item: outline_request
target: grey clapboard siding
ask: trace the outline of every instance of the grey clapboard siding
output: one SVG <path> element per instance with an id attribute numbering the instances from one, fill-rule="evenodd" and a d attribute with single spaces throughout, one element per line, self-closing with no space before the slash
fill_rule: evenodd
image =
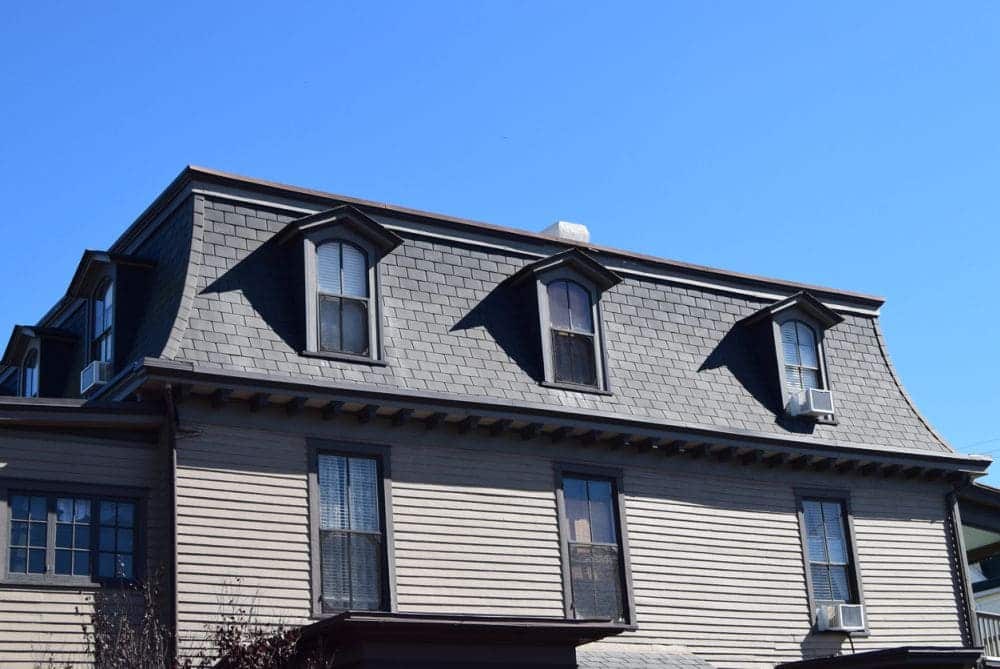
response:
<path id="1" fill-rule="evenodd" d="M 147 445 L 131 445 L 120 442 L 5 432 L 0 435 L 0 473 L 6 479 L 137 487 L 150 489 L 145 530 L 148 550 L 147 573 L 152 574 L 161 566 L 157 561 L 168 553 L 169 508 L 162 502 L 165 483 L 163 476 L 164 453 Z M 34 667 L 51 662 L 56 666 L 88 664 L 92 661 L 83 629 L 91 620 L 93 596 L 91 591 L 50 587 L 18 587 L 0 584 L 0 667 Z"/>
<path id="2" fill-rule="evenodd" d="M 835 652 L 844 642 L 840 636 L 811 635 L 794 487 L 831 487 L 850 490 L 871 634 L 855 641 L 858 650 L 904 644 L 960 645 L 959 612 L 944 535 L 946 486 L 733 465 L 553 444 L 548 440 L 522 441 L 437 430 L 359 426 L 353 421 L 288 420 L 281 411 L 240 414 L 241 429 L 224 426 L 225 414 L 195 413 L 197 435 L 178 442 L 179 569 L 182 639 L 191 650 L 224 613 L 253 604 L 260 624 L 305 623 L 309 614 L 309 556 L 306 493 L 306 436 L 389 443 L 392 451 L 396 584 L 399 611 L 562 616 L 562 590 L 553 481 L 554 462 L 574 462 L 623 467 L 639 630 L 603 643 L 604 647 L 640 649 L 650 644 L 680 644 L 720 667 L 772 667 L 774 662 Z"/>

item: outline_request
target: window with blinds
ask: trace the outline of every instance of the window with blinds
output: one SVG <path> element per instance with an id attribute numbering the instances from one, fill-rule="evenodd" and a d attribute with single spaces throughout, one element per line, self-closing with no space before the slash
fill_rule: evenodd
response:
<path id="1" fill-rule="evenodd" d="M 367 257 L 361 249 L 347 242 L 335 241 L 321 244 L 316 251 L 316 263 L 318 330 L 319 350 L 367 356 L 369 352 L 369 313 L 368 266 Z"/>
<path id="2" fill-rule="evenodd" d="M 578 283 L 566 279 L 550 282 L 547 287 L 550 334 L 551 332 L 554 380 L 559 383 L 568 383 L 578 385 L 597 386 L 597 371 L 594 320 L 590 293 Z"/>
<path id="3" fill-rule="evenodd" d="M 838 500 L 804 499 L 802 505 L 806 550 L 813 597 L 815 601 L 834 601 L 848 603 L 857 603 L 857 594 L 854 584 L 854 568 L 851 548 L 848 542 L 846 510 L 843 502 Z"/>
<path id="4" fill-rule="evenodd" d="M 612 481 L 598 478 L 585 478 L 567 475 L 562 478 L 564 506 L 568 531 L 568 549 L 573 615 L 580 619 L 600 619 L 623 621 L 625 616 L 623 603 L 622 558 L 615 507 L 615 491 Z"/>
<path id="5" fill-rule="evenodd" d="M 372 457 L 320 454 L 318 461 L 319 522 L 321 602 L 323 612 L 336 612 L 348 610 L 380 610 L 384 608 L 384 538 L 380 505 L 379 488 L 381 477 L 378 459 Z"/>
<path id="6" fill-rule="evenodd" d="M 789 389 L 796 392 L 812 388 L 819 389 L 823 387 L 816 336 L 814 330 L 805 323 L 799 320 L 789 320 L 781 325 L 781 331 L 785 377 L 786 383 Z"/>

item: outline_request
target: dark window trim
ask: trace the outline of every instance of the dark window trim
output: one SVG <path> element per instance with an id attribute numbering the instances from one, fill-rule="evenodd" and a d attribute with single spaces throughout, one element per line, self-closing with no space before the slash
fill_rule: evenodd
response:
<path id="1" fill-rule="evenodd" d="M 868 615 L 860 572 L 850 492 L 846 490 L 825 488 L 798 487 L 793 489 L 800 535 L 800 543 L 807 595 L 810 628 L 815 633 L 821 633 L 816 629 L 815 616 L 815 603 L 808 550 L 808 541 L 803 502 L 809 500 L 835 501 L 843 505 L 846 521 L 848 549 L 851 562 L 849 570 L 849 577 L 857 595 L 858 602 L 864 609 L 865 631 L 849 633 L 852 638 L 864 638 L 870 635 Z M 823 632 L 831 634 L 842 634 L 835 632 Z"/>
<path id="2" fill-rule="evenodd" d="M 98 337 L 95 328 L 95 316 L 98 294 L 106 285 L 110 284 L 112 299 L 112 313 L 110 326 L 102 332 L 102 336 L 106 336 L 109 340 L 110 358 L 107 362 L 110 366 L 112 373 L 117 372 L 115 363 L 116 353 L 116 340 L 118 308 L 118 280 L 116 268 L 112 265 L 96 279 L 88 304 L 87 344 L 86 365 L 98 360 L 94 350 L 94 346 Z"/>
<path id="3" fill-rule="evenodd" d="M 331 440 L 319 438 L 307 438 L 308 474 L 308 508 L 310 567 L 311 618 L 328 618 L 339 614 L 323 612 L 321 602 L 321 572 L 319 526 L 318 458 L 321 454 L 372 457 L 377 458 L 378 472 L 381 482 L 379 489 L 381 518 L 384 536 L 382 557 L 385 577 L 382 587 L 383 601 L 388 605 L 387 612 L 397 612 L 392 501 L 391 450 L 387 445 L 341 440 Z"/>
<path id="4" fill-rule="evenodd" d="M 818 357 L 821 388 L 825 390 L 832 390 L 828 369 L 825 358 L 825 346 L 824 342 L 825 328 L 814 318 L 801 309 L 793 306 L 774 314 L 772 318 L 772 330 L 775 349 L 775 358 L 782 401 L 782 410 L 787 410 L 791 396 L 786 377 L 784 359 L 784 345 L 781 332 L 781 328 L 784 323 L 794 320 L 801 321 L 812 329 L 815 337 Z M 822 422 L 833 422 L 834 418 L 821 418 Z"/>
<path id="5" fill-rule="evenodd" d="M 34 587 L 83 588 L 87 589 L 137 584 L 142 582 L 146 575 L 148 506 L 149 489 L 137 487 L 42 480 L 0 478 L 0 567 L 0 584 Z M 47 572 L 41 575 L 15 575 L 9 573 L 10 494 L 21 493 L 51 496 L 84 497 L 93 500 L 109 500 L 134 502 L 136 506 L 133 564 L 135 573 L 133 579 L 104 579 L 96 576 L 96 565 L 93 556 L 98 550 L 92 549 L 91 576 L 61 575 Z M 49 569 L 50 553 L 54 554 L 54 527 L 49 527 L 46 563 Z"/>
<path id="6" fill-rule="evenodd" d="M 619 570 L 622 583 L 623 609 L 625 617 L 624 623 L 616 623 L 629 630 L 637 630 L 635 600 L 633 588 L 626 510 L 623 469 L 588 464 L 554 463 L 554 474 L 558 526 L 559 532 L 561 570 L 564 610 L 564 617 L 569 620 L 574 620 L 572 588 L 569 553 L 569 531 L 563 484 L 564 477 L 576 475 L 585 477 L 606 479 L 612 482 L 614 488 L 616 529 L 618 532 L 621 555 Z"/>
<path id="7" fill-rule="evenodd" d="M 18 395 L 22 397 L 28 397 L 25 393 L 25 373 L 27 369 L 27 362 L 29 357 L 33 354 L 35 355 L 35 393 L 29 397 L 40 397 L 41 365 L 41 354 L 39 342 L 37 340 L 28 346 L 23 357 L 17 378 L 18 378 Z"/>
<path id="8" fill-rule="evenodd" d="M 544 380 L 539 385 L 573 391 L 612 395 L 613 393 L 608 363 L 605 328 L 603 323 L 602 292 L 594 282 L 572 268 L 564 267 L 556 267 L 539 273 L 536 278 L 536 287 L 541 351 Z M 548 284 L 563 280 L 576 282 L 590 294 L 592 316 L 594 323 L 594 350 L 597 382 L 594 386 L 560 382 L 555 380 L 550 311 L 548 300 Z"/>
<path id="9" fill-rule="evenodd" d="M 366 239 L 350 230 L 338 229 L 322 229 L 303 234 L 302 238 L 304 291 L 305 296 L 303 320 L 305 327 L 304 348 L 300 351 L 300 355 L 366 364 L 379 364 L 384 361 L 383 338 L 383 308 L 381 292 L 382 277 L 381 258 L 376 248 Z M 340 242 L 355 246 L 364 253 L 368 265 L 367 276 L 368 287 L 369 355 L 363 356 L 346 353 L 321 351 L 319 347 L 318 318 L 318 304 L 319 298 L 317 264 L 317 250 L 323 243 Z"/>

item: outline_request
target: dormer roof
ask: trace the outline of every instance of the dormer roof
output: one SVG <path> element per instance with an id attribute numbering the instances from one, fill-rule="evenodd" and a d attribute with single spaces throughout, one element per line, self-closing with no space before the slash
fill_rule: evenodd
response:
<path id="1" fill-rule="evenodd" d="M 127 255 L 117 254 L 99 250 L 86 250 L 83 254 L 67 290 L 67 297 L 85 297 L 93 290 L 95 278 L 102 275 L 107 267 L 113 265 L 126 265 L 148 269 L 153 267 L 154 263 Z"/>
<path id="2" fill-rule="evenodd" d="M 516 282 L 520 281 L 529 276 L 538 276 L 559 268 L 566 268 L 578 273 L 593 283 L 599 290 L 604 291 L 613 287 L 622 281 L 621 276 L 606 267 L 588 254 L 576 248 L 570 248 L 522 267 L 511 279 Z"/>
<path id="3" fill-rule="evenodd" d="M 33 339 L 47 339 L 69 343 L 75 342 L 78 338 L 75 334 L 62 329 L 23 325 L 15 325 L 4 353 L 3 357 L 0 361 L 0 366 L 19 366 L 28 346 Z"/>
<path id="4" fill-rule="evenodd" d="M 348 205 L 341 205 L 336 207 L 291 221 L 278 235 L 278 243 L 284 243 L 299 236 L 323 229 L 341 226 L 366 239 L 383 255 L 389 253 L 403 242 L 402 238 L 355 207 Z"/>
<path id="5" fill-rule="evenodd" d="M 835 326 L 844 320 L 842 316 L 825 305 L 818 299 L 806 291 L 800 291 L 793 295 L 773 303 L 759 310 L 741 321 L 744 325 L 751 325 L 765 319 L 776 317 L 786 310 L 794 308 L 804 312 L 825 329 Z"/>

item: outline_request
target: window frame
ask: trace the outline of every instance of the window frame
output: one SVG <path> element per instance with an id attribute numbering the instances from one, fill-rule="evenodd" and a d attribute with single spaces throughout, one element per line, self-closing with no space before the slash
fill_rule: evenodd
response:
<path id="1" fill-rule="evenodd" d="M 98 278 L 94 288 L 91 292 L 87 312 L 88 317 L 87 334 L 87 365 L 100 359 L 96 354 L 94 349 L 99 338 L 107 338 L 109 345 L 109 360 L 105 362 L 110 365 L 112 374 L 115 370 L 115 361 L 116 347 L 115 334 L 117 329 L 118 295 L 117 278 L 114 271 L 109 271 Z M 96 305 L 98 301 L 98 296 L 104 292 L 104 288 L 109 285 L 112 297 L 111 324 L 98 335 L 96 329 Z"/>
<path id="2" fill-rule="evenodd" d="M 536 287 L 544 379 L 541 385 L 554 388 L 605 395 L 612 395 L 609 378 L 601 304 L 601 292 L 594 283 L 572 269 L 565 267 L 555 267 L 538 276 L 536 282 Z M 593 342 L 596 385 L 578 384 L 556 380 L 555 375 L 554 349 L 552 339 L 551 309 L 549 304 L 548 285 L 560 281 L 570 281 L 582 287 L 589 294 L 591 305 L 591 315 L 594 327 Z"/>
<path id="3" fill-rule="evenodd" d="M 369 241 L 352 230 L 341 226 L 334 229 L 322 229 L 304 234 L 305 325 L 305 347 L 300 353 L 305 356 L 376 365 L 384 365 L 383 347 L 382 308 L 379 254 Z M 354 246 L 364 254 L 367 266 L 368 340 L 368 356 L 343 352 L 321 351 L 319 345 L 319 295 L 317 254 L 320 245 L 337 242 Z"/>
<path id="4" fill-rule="evenodd" d="M 31 397 L 35 398 L 40 397 L 41 367 L 41 356 L 40 347 L 37 343 L 29 346 L 23 357 L 18 376 L 18 396 L 27 398 Z M 27 369 L 27 361 L 33 354 L 35 358 L 34 374 L 35 390 L 34 394 L 29 396 L 25 394 L 25 373 Z"/>
<path id="5" fill-rule="evenodd" d="M 804 501 L 835 502 L 841 504 L 845 522 L 845 539 L 847 543 L 847 551 L 850 562 L 848 566 L 848 576 L 850 584 L 857 596 L 857 603 L 865 608 L 865 630 L 849 633 L 852 638 L 863 638 L 869 635 L 867 610 L 860 571 L 850 491 L 821 488 L 794 488 L 797 521 L 799 526 L 801 549 L 808 606 L 808 612 L 811 630 L 818 633 L 816 626 L 815 615 L 817 599 L 814 594 L 811 569 L 811 563 L 808 551 L 808 535 L 805 517 Z M 844 634 L 837 632 L 829 632 L 836 634 Z"/>
<path id="6" fill-rule="evenodd" d="M 320 522 L 318 471 L 319 456 L 324 455 L 372 458 L 376 460 L 380 484 L 378 489 L 383 538 L 383 548 L 381 552 L 383 580 L 381 591 L 384 607 L 378 612 L 397 612 L 392 501 L 391 450 L 389 446 L 364 442 L 310 438 L 307 440 L 308 462 L 308 504 L 310 567 L 311 619 L 321 619 L 338 615 L 343 612 L 324 612 L 322 605 Z"/>
<path id="7" fill-rule="evenodd" d="M 612 621 L 612 625 L 617 625 L 626 630 L 637 630 L 635 598 L 633 588 L 627 521 L 623 470 L 587 464 L 563 463 L 554 463 L 554 476 L 557 520 L 559 535 L 561 572 L 563 595 L 564 615 L 567 620 L 578 620 L 574 611 L 569 545 L 570 535 L 564 489 L 564 478 L 569 477 L 606 480 L 612 484 L 613 507 L 620 554 L 619 571 L 622 599 L 623 621 Z"/>
<path id="8" fill-rule="evenodd" d="M 783 410 L 787 411 L 792 397 L 792 392 L 789 387 L 784 360 L 784 344 L 781 331 L 782 326 L 789 321 L 800 321 L 810 328 L 814 334 L 819 370 L 820 390 L 832 390 L 825 359 L 825 352 L 824 339 L 825 329 L 816 320 L 800 309 L 793 307 L 775 314 L 772 319 L 772 328 L 775 350 L 775 361 L 777 366 L 778 380 L 780 386 Z M 833 421 L 833 417 L 817 420 Z"/>
<path id="9" fill-rule="evenodd" d="M 134 487 L 16 479 L 0 479 L 0 554 L 2 561 L 0 568 L 0 584 L 34 587 L 94 588 L 127 586 L 141 584 L 145 578 L 147 553 L 148 489 Z M 81 575 L 55 574 L 54 569 L 56 525 L 52 500 L 61 497 L 85 498 L 91 501 L 93 515 L 100 501 L 130 502 L 135 504 L 135 516 L 133 546 L 133 579 L 97 577 L 96 556 L 100 551 L 95 548 L 90 548 L 91 574 L 86 576 Z M 13 493 L 47 497 L 47 517 L 46 572 L 42 574 L 11 574 L 9 570 L 9 546 L 11 525 L 10 498 Z M 99 522 L 91 522 L 91 542 L 93 546 L 99 532 Z"/>

